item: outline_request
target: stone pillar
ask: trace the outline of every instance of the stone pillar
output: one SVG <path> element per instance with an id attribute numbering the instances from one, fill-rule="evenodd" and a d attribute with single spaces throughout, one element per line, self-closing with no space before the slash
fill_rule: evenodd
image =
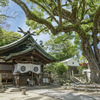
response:
<path id="1" fill-rule="evenodd" d="M 43 75 L 39 74 L 39 86 L 41 84 L 41 80 L 42 76 Z"/>
<path id="2" fill-rule="evenodd" d="M 21 87 L 22 91 L 22 95 L 26 95 L 26 87 Z"/>
<path id="3" fill-rule="evenodd" d="M 85 72 L 86 82 L 88 82 L 88 79 L 87 72 Z"/>
<path id="4" fill-rule="evenodd" d="M 74 71 L 72 69 L 72 75 L 74 78 Z"/>

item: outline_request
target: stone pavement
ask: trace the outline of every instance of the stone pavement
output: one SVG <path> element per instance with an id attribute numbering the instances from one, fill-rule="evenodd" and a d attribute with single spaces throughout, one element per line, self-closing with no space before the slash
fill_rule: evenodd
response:
<path id="1" fill-rule="evenodd" d="M 0 100 L 59 100 L 51 97 L 50 97 L 42 95 L 41 95 L 34 93 L 33 93 L 29 91 L 27 91 L 26 95 L 22 95 L 21 91 L 19 92 L 14 92 L 4 93 L 0 93 Z"/>
<path id="2" fill-rule="evenodd" d="M 75 91 L 74 92 L 70 91 L 65 90 L 67 91 L 65 92 L 55 90 L 47 89 L 39 89 L 37 90 L 30 90 L 30 92 L 36 93 L 42 95 L 51 97 L 56 98 L 62 100 L 100 100 L 100 95 L 99 97 L 100 92 L 98 95 L 99 96 L 92 95 L 87 92 L 88 93 L 81 92 L 77 91 L 79 92 Z M 92 93 L 93 93 L 93 92 L 92 91 Z M 94 94 L 95 94 L 95 93 L 94 92 Z"/>

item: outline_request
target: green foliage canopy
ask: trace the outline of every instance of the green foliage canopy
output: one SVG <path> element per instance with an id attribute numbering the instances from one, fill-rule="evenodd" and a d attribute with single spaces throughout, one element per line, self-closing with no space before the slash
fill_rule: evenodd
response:
<path id="1" fill-rule="evenodd" d="M 68 71 L 68 67 L 64 65 L 64 64 L 60 62 L 59 63 L 55 62 L 57 63 L 52 63 L 48 65 L 44 66 L 45 73 L 46 72 L 50 74 L 51 73 L 59 74 L 63 74 L 63 73 Z"/>
<path id="2" fill-rule="evenodd" d="M 2 24 L 6 19 L 6 15 L 4 14 L 5 8 L 7 5 L 8 7 L 9 0 L 0 0 L 0 10 L 1 8 L 0 15 L 0 33 L 2 32 L 1 28 L 2 30 Z M 2 9 L 3 9 L 3 10 L 2 11 Z"/>
<path id="3" fill-rule="evenodd" d="M 79 60 L 80 63 L 84 63 L 85 62 L 86 64 L 87 61 L 86 56 L 85 58 L 82 54 Z"/>
<path id="4" fill-rule="evenodd" d="M 77 68 L 80 74 L 81 74 L 83 69 L 85 69 L 84 66 L 80 66 Z"/>
<path id="5" fill-rule="evenodd" d="M 2 29 L 2 33 L 0 33 L 0 46 L 3 46 L 10 43 L 9 41 L 15 42 L 14 41 L 18 40 L 19 39 L 12 37 L 15 36 L 21 38 L 21 35 L 18 33 L 10 31 L 5 31 L 7 30 Z"/>
<path id="6" fill-rule="evenodd" d="M 49 50 L 49 54 L 50 54 L 55 57 L 58 61 L 61 61 L 72 57 L 76 55 L 74 54 L 80 53 L 76 50 L 76 46 L 75 45 L 71 45 L 73 44 L 68 40 L 64 41 L 61 41 L 59 42 L 60 39 L 58 39 L 62 37 L 57 37 L 51 36 L 50 40 L 46 41 L 48 42 L 45 42 L 44 46 L 45 48 L 43 49 L 48 50 Z"/>
<path id="7" fill-rule="evenodd" d="M 63 73 L 68 71 L 68 67 L 66 66 L 62 63 L 56 63 L 54 64 L 55 72 L 58 74 L 63 74 Z"/>

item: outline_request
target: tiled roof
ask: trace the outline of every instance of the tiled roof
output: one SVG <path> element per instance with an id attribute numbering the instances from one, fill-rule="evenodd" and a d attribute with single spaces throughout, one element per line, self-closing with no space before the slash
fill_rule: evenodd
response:
<path id="1" fill-rule="evenodd" d="M 30 34 L 28 34 L 24 36 L 20 39 L 14 42 L 4 46 L 0 47 L 0 51 L 11 48 L 18 45 L 23 42 L 23 41 L 29 37 L 30 41 L 31 39 L 32 44 L 36 44 L 35 45 L 28 48 L 22 51 L 14 53 L 10 53 L 9 56 L 7 56 L 3 59 L 8 60 L 11 58 L 11 57 L 21 55 L 25 53 L 30 52 L 32 50 L 36 50 L 45 57 L 51 60 L 51 61 L 54 60 L 58 60 L 56 59 L 50 55 L 41 48 Z"/>
<path id="2" fill-rule="evenodd" d="M 6 45 L 0 47 L 0 51 L 11 48 L 18 45 L 19 44 L 25 40 L 30 34 L 28 34 L 24 36 L 16 41 Z"/>
<path id="3" fill-rule="evenodd" d="M 27 49 L 17 53 L 12 53 L 8 56 L 3 59 L 8 60 L 12 57 L 21 55 L 27 53 L 31 51 L 36 50 L 45 57 L 51 60 L 57 60 L 55 58 L 49 55 L 47 55 L 49 54 L 45 52 L 44 54 L 40 49 L 39 49 L 35 46 L 31 47 L 30 47 Z"/>

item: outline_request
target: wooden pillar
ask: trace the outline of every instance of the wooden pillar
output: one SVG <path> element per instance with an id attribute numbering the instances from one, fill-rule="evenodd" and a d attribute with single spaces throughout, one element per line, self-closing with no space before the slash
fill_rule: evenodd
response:
<path id="1" fill-rule="evenodd" d="M 9 79 L 6 79 L 6 83 L 7 85 L 7 80 Z"/>
<path id="2" fill-rule="evenodd" d="M 41 76 L 41 80 L 40 81 L 42 85 L 43 82 L 43 76 L 44 68 L 43 67 L 44 65 L 42 63 L 41 68 L 41 72 L 42 72 Z"/>
<path id="3" fill-rule="evenodd" d="M 41 66 L 41 72 L 43 72 L 43 63 Z"/>
<path id="4" fill-rule="evenodd" d="M 12 74 L 14 71 L 14 63 L 12 66 Z"/>

